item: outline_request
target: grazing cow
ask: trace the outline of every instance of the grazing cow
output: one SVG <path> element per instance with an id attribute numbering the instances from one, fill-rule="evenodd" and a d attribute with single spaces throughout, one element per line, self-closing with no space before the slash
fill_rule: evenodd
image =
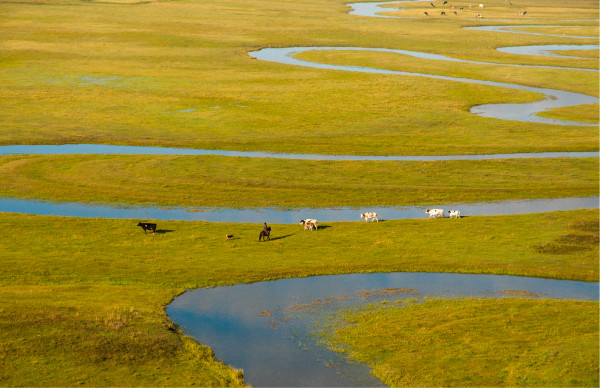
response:
<path id="1" fill-rule="evenodd" d="M 428 15 L 429 17 L 428 12 L 425 12 L 424 13 L 427 17 Z"/>
<path id="2" fill-rule="evenodd" d="M 440 217 L 444 218 L 444 210 L 442 209 L 428 209 L 424 212 L 428 213 L 430 218 L 436 218 Z"/>
<path id="3" fill-rule="evenodd" d="M 479 4 L 479 8 L 484 8 L 484 5 L 483 4 Z"/>
<path id="4" fill-rule="evenodd" d="M 306 219 L 302 220 L 298 223 L 304 226 L 304 230 L 309 230 L 318 229 L 317 222 L 317 220 L 313 219 Z"/>
<path id="5" fill-rule="evenodd" d="M 315 219 L 303 219 L 298 223 L 304 226 L 304 230 L 311 230 L 314 228 L 315 230 L 318 229 L 318 221 Z"/>
<path id="6" fill-rule="evenodd" d="M 141 226 L 145 233 L 145 235 L 147 230 L 151 230 L 155 235 L 157 224 L 155 223 L 145 223 L 139 222 L 137 226 Z"/>
<path id="7" fill-rule="evenodd" d="M 378 220 L 377 213 L 373 212 L 366 212 L 368 213 L 364 213 L 360 214 L 360 217 L 365 219 L 365 222 L 368 222 L 368 219 L 372 219 L 371 222 L 373 222 L 373 220 L 377 220 L 378 223 Z"/>
<path id="8" fill-rule="evenodd" d="M 447 14 L 443 11 L 442 10 L 441 15 L 445 15 Z"/>
<path id="9" fill-rule="evenodd" d="M 226 234 L 226 239 L 228 240 L 233 238 L 235 236 L 233 235 Z"/>
<path id="10" fill-rule="evenodd" d="M 460 218 L 460 211 L 458 210 L 451 210 L 447 211 L 449 218 Z"/>

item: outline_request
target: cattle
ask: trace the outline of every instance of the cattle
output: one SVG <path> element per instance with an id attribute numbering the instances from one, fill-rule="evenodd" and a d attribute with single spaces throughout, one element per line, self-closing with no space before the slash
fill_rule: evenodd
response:
<path id="1" fill-rule="evenodd" d="M 234 236 L 235 235 L 226 234 L 226 239 L 229 240 L 233 238 Z"/>
<path id="2" fill-rule="evenodd" d="M 484 5 L 483 4 L 479 4 L 479 8 L 484 8 Z"/>
<path id="3" fill-rule="evenodd" d="M 451 210 L 447 211 L 449 218 L 460 218 L 460 211 L 458 210 Z"/>
<path id="4" fill-rule="evenodd" d="M 313 229 L 317 230 L 318 228 L 317 220 L 315 219 L 303 219 L 305 220 L 301 220 L 299 223 L 304 226 L 304 230 L 313 230 Z"/>
<path id="5" fill-rule="evenodd" d="M 365 219 L 365 222 L 368 222 L 369 219 L 373 219 L 370 221 L 373 222 L 373 220 L 377 220 L 378 223 L 378 220 L 377 213 L 373 212 L 368 212 L 360 214 L 360 217 Z"/>
<path id="6" fill-rule="evenodd" d="M 151 230 L 155 235 L 157 224 L 155 223 L 147 223 L 139 222 L 137 226 L 141 226 L 145 233 L 145 235 L 147 230 Z"/>
<path id="7" fill-rule="evenodd" d="M 444 218 L 444 210 L 442 209 L 428 209 L 424 212 L 428 213 L 430 218 L 436 218 L 440 217 Z"/>

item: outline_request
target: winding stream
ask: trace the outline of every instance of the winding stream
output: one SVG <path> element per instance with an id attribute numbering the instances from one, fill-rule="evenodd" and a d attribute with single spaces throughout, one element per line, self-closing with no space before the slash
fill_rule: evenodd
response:
<path id="1" fill-rule="evenodd" d="M 257 158 L 267 158 L 309 160 L 341 160 L 348 161 L 352 160 L 369 161 L 434 161 L 467 160 L 512 159 L 523 158 L 566 158 L 599 157 L 598 152 L 550 152 L 528 153 L 485 154 L 473 155 L 391 155 L 387 156 L 373 155 L 338 155 L 316 154 L 282 153 L 254 151 L 209 150 L 199 149 L 141 146 L 130 146 L 99 144 L 63 144 L 61 145 L 14 145 L 0 146 L 0 156 L 5 155 L 71 155 L 76 154 L 99 155 L 193 155 L 197 156 L 208 155 Z"/>
<path id="2" fill-rule="evenodd" d="M 547 118 L 536 115 L 541 112 L 556 108 L 599 103 L 599 98 L 583 94 L 545 88 L 540 88 L 508 83 L 447 76 L 372 68 L 370 67 L 333 65 L 297 59 L 295 55 L 306 52 L 313 51 L 367 51 L 388 52 L 436 60 L 459 62 L 471 62 L 439 55 L 402 50 L 379 48 L 345 47 L 286 47 L 284 48 L 265 48 L 248 54 L 257 59 L 285 64 L 324 69 L 367 73 L 388 74 L 421 77 L 491 86 L 527 91 L 538 93 L 545 97 L 541 100 L 527 103 L 511 104 L 490 104 L 474 106 L 469 110 L 473 113 L 484 117 L 525 122 L 532 122 L 561 125 L 597 126 L 599 124 L 593 124 Z M 485 62 L 473 62 L 482 64 Z M 494 63 L 484 63 L 498 65 Z"/>
<path id="3" fill-rule="evenodd" d="M 301 219 L 312 218 L 324 222 L 361 221 L 360 214 L 369 211 L 376 211 L 380 220 L 428 218 L 425 206 L 410 206 L 404 207 L 388 206 L 321 208 L 206 208 L 162 207 L 150 206 L 118 206 L 89 204 L 74 202 L 60 202 L 7 198 L 0 197 L 0 212 L 4 212 L 71 217 L 173 221 L 177 220 L 237 223 L 297 224 Z M 509 215 L 581 209 L 597 209 L 599 205 L 599 196 L 581 197 L 546 199 L 513 200 L 462 204 L 439 204 L 431 207 L 442 207 L 447 210 L 454 209 L 460 210 L 462 217 L 481 215 Z"/>
<path id="4" fill-rule="evenodd" d="M 295 55 L 310 51 L 331 51 L 335 50 L 350 51 L 368 51 L 387 52 L 427 59 L 478 64 L 560 69 L 598 72 L 596 69 L 566 68 L 549 66 L 519 65 L 462 60 L 441 55 L 419 52 L 381 48 L 347 47 L 288 47 L 284 48 L 267 48 L 249 53 L 249 55 L 257 59 L 291 65 L 333 70 L 423 77 L 521 90 L 542 94 L 545 98 L 535 102 L 516 104 L 490 104 L 475 106 L 470 109 L 471 113 L 490 118 L 561 125 L 597 126 L 599 124 L 593 124 L 545 118 L 536 114 L 556 108 L 599 103 L 599 99 L 593 96 L 553 89 L 532 87 L 509 83 L 488 81 L 458 77 L 451 77 L 438 75 L 387 70 L 368 67 L 333 65 L 297 59 Z M 415 0 L 404 1 L 364 3 L 353 3 L 347 4 L 351 9 L 349 13 L 358 16 L 395 18 L 398 16 L 381 15 L 380 12 L 401 10 L 401 8 L 383 8 L 384 4 L 398 4 Z M 484 26 L 482 27 L 468 27 L 472 29 L 506 32 L 530 33 L 532 32 L 514 30 L 514 28 L 532 26 Z M 519 48 L 519 54 L 546 55 L 539 45 L 529 50 L 525 47 Z M 582 45 L 579 49 L 591 49 L 599 46 Z M 542 35 L 554 35 L 538 33 L 531 33 Z M 575 45 L 571 45 L 569 49 L 574 49 Z"/>

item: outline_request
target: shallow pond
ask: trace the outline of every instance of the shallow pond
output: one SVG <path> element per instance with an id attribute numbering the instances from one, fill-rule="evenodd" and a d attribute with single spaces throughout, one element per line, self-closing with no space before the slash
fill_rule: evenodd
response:
<path id="1" fill-rule="evenodd" d="M 464 296 L 487 297 L 526 295 L 533 297 L 598 300 L 598 283 L 506 276 L 439 273 L 376 273 L 309 277 L 191 290 L 177 297 L 166 309 L 168 317 L 183 328 L 184 332 L 215 351 L 216 357 L 233 366 L 244 370 L 246 382 L 254 386 L 374 386 L 382 384 L 371 377 L 366 366 L 350 362 L 318 345 L 311 335 L 316 320 L 334 313 L 339 309 L 384 300 L 393 302 L 401 298 L 452 297 Z"/>

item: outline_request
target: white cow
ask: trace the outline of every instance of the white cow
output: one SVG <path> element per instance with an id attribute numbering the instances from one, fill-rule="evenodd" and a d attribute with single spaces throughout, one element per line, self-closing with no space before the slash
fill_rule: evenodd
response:
<path id="1" fill-rule="evenodd" d="M 449 218 L 460 218 L 460 211 L 458 210 L 451 210 L 447 211 Z"/>
<path id="2" fill-rule="evenodd" d="M 366 212 L 368 213 L 364 213 L 360 214 L 360 217 L 365 219 L 365 222 L 368 222 L 368 219 L 372 219 L 371 222 L 373 222 L 373 220 L 377 220 L 378 223 L 378 220 L 377 213 L 373 212 Z"/>
<path id="3" fill-rule="evenodd" d="M 444 218 L 444 210 L 442 209 L 428 209 L 424 212 L 428 213 L 430 218 L 436 218 L 440 217 Z"/>
<path id="4" fill-rule="evenodd" d="M 305 219 L 300 221 L 300 224 L 304 226 L 304 230 L 309 230 L 318 229 L 317 219 Z"/>

